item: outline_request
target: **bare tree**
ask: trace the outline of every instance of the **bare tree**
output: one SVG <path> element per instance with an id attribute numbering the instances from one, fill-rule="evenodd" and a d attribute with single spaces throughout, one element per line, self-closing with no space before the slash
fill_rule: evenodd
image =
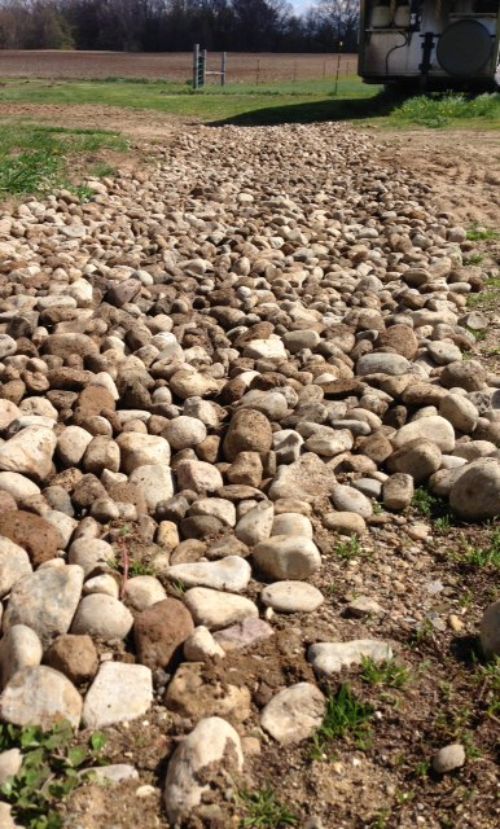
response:
<path id="1" fill-rule="evenodd" d="M 351 51 L 357 42 L 360 11 L 360 4 L 359 0 L 317 0 L 312 9 L 312 14 L 318 16 L 319 25 L 322 25 L 330 30 L 336 46 L 345 48 Z"/>

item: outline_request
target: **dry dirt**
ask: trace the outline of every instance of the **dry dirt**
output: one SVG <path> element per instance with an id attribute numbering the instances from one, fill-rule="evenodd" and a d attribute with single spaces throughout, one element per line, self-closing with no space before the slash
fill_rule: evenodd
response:
<path id="1" fill-rule="evenodd" d="M 158 79 L 177 81 L 187 80 L 192 74 L 192 53 L 187 52 L 171 53 L 126 53 L 71 51 L 42 51 L 2 50 L 0 54 L 0 77 L 75 78 L 110 78 L 114 77 Z M 228 53 L 227 72 L 229 82 L 262 83 L 266 82 L 317 79 L 335 75 L 337 71 L 338 57 L 332 53 L 320 54 Z M 340 76 L 356 74 L 357 55 L 342 55 L 340 59 Z M 221 54 L 213 52 L 209 56 L 209 69 L 219 70 L 221 62 Z"/>

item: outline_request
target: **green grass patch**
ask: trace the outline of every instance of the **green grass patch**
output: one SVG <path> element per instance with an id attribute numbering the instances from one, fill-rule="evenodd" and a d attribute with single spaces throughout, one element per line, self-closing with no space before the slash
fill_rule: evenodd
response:
<path id="1" fill-rule="evenodd" d="M 472 242 L 487 241 L 494 241 L 500 239 L 500 234 L 497 230 L 490 229 L 474 226 L 467 231 L 467 239 Z"/>
<path id="2" fill-rule="evenodd" d="M 71 162 L 78 158 L 93 156 L 101 149 L 125 150 L 127 146 L 125 140 L 117 134 L 100 130 L 77 130 L 18 124 L 13 126 L 0 125 L 0 198 L 45 192 L 60 186 L 69 186 L 69 172 Z"/>
<path id="3" fill-rule="evenodd" d="M 371 705 L 358 699 L 347 684 L 343 684 L 335 695 L 328 697 L 323 722 L 313 737 L 312 758 L 319 760 L 324 759 L 326 751 L 333 741 L 344 738 L 348 738 L 354 741 L 358 748 L 365 748 L 369 743 L 371 735 L 371 729 L 369 723 L 375 712 Z"/>
<path id="4" fill-rule="evenodd" d="M 246 814 L 240 821 L 240 829 L 277 829 L 288 826 L 297 826 L 299 821 L 297 816 L 279 801 L 274 791 L 269 788 L 256 791 L 250 791 L 244 790 L 239 792 L 239 800 Z"/>
<path id="5" fill-rule="evenodd" d="M 491 568 L 495 570 L 500 570 L 500 530 L 495 530 L 492 534 L 489 543 L 486 547 L 476 547 L 469 544 L 466 548 L 465 553 L 461 555 L 459 559 L 462 564 L 476 568 Z"/>
<path id="6" fill-rule="evenodd" d="M 416 125 L 431 128 L 440 128 L 463 122 L 476 122 L 479 126 L 483 121 L 485 125 L 495 124 L 500 127 L 500 93 L 485 94 L 474 97 L 469 97 L 463 94 L 448 93 L 442 94 L 422 95 L 408 99 L 393 113 L 392 118 L 395 122 L 404 125 Z"/>
<path id="7" fill-rule="evenodd" d="M 487 310 L 494 310 L 500 307 L 500 277 L 494 277 L 487 280 L 482 291 L 473 294 L 469 294 L 467 300 L 467 304 L 469 308 L 477 308 Z"/>
<path id="8" fill-rule="evenodd" d="M 28 829 L 59 829 L 64 825 L 57 806 L 79 786 L 85 781 L 80 771 L 99 763 L 106 740 L 103 734 L 95 733 L 91 736 L 87 747 L 73 744 L 73 730 L 69 722 L 63 722 L 46 732 L 35 726 L 20 728 L 13 725 L 0 725 L 0 751 L 18 747 L 22 753 L 22 765 L 18 774 L 8 780 L 0 789 L 1 798 L 11 804 L 14 819 Z"/>
<path id="9" fill-rule="evenodd" d="M 354 535 L 345 541 L 338 543 L 335 548 L 335 553 L 341 560 L 348 561 L 365 556 L 367 556 L 367 552 L 363 547 L 358 536 Z"/>
<path id="10" fill-rule="evenodd" d="M 375 662 L 372 658 L 365 657 L 362 661 L 361 677 L 363 681 L 372 686 L 383 686 L 398 689 L 403 688 L 410 680 L 410 671 L 392 659 L 379 663 Z"/>

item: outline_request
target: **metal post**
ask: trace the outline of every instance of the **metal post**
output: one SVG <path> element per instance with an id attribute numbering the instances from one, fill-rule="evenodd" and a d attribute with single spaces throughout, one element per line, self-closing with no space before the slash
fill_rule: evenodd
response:
<path id="1" fill-rule="evenodd" d="M 208 53 L 206 49 L 204 49 L 202 53 L 202 85 L 204 88 L 206 81 L 207 64 L 208 60 Z"/>
<path id="2" fill-rule="evenodd" d="M 193 89 L 197 90 L 199 87 L 199 69 L 200 49 L 200 45 L 195 43 L 193 50 Z"/>
<path id="3" fill-rule="evenodd" d="M 256 85 L 259 85 L 260 81 L 260 61 L 258 58 L 257 62 L 256 73 Z"/>
<path id="4" fill-rule="evenodd" d="M 227 59 L 227 53 L 223 51 L 222 55 L 221 66 L 221 86 L 225 86 L 226 73 Z"/>

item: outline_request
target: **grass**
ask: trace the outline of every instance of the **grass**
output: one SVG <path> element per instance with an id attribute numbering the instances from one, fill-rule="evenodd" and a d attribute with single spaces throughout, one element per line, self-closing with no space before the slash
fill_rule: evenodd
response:
<path id="1" fill-rule="evenodd" d="M 83 782 L 81 771 L 88 766 L 94 766 L 100 761 L 100 754 L 106 742 L 104 735 L 96 732 L 90 737 L 88 747 L 73 744 L 73 730 L 69 722 L 61 722 L 49 731 L 44 732 L 38 726 L 19 727 L 12 725 L 0 725 L 0 752 L 16 747 L 22 752 L 22 765 L 18 775 L 7 780 L 0 790 L 1 798 L 11 805 L 14 819 L 27 829 L 61 829 L 63 822 L 57 806 Z"/>
<path id="2" fill-rule="evenodd" d="M 497 129 L 500 124 L 500 95 L 483 95 L 472 98 L 456 94 L 421 96 L 407 99 L 393 92 L 385 92 L 382 86 L 365 85 L 357 76 L 340 78 L 337 88 L 331 78 L 327 79 L 257 85 L 253 84 L 230 84 L 224 87 L 210 86 L 201 91 L 193 91 L 189 82 L 179 82 L 120 79 L 90 80 L 3 79 L 0 96 L 2 102 L 68 105 L 100 105 L 157 111 L 188 118 L 197 118 L 214 123 L 228 121 L 245 125 L 332 120 L 358 120 L 375 119 L 378 126 L 390 128 L 460 126 Z"/>
<path id="3" fill-rule="evenodd" d="M 28 194 L 43 193 L 61 186 L 71 187 L 69 174 L 70 168 L 77 157 L 93 156 L 102 149 L 125 150 L 126 141 L 118 134 L 101 130 L 80 130 L 28 125 L 2 125 L 0 129 L 0 196 L 12 195 L 17 196 Z M 93 169 L 90 164 L 88 172 L 95 175 L 99 172 L 98 167 Z M 89 194 L 81 191 L 82 198 L 88 198 Z"/>
<path id="4" fill-rule="evenodd" d="M 467 304 L 469 308 L 476 308 L 493 310 L 497 308 L 500 302 L 500 277 L 492 277 L 485 282 L 484 288 L 481 292 L 468 295 Z"/>
<path id="5" fill-rule="evenodd" d="M 459 558 L 460 563 L 477 568 L 486 568 L 490 567 L 495 570 L 500 570 L 500 530 L 496 529 L 492 534 L 487 547 L 476 547 L 468 545 L 464 553 Z"/>
<path id="6" fill-rule="evenodd" d="M 276 829 L 288 826 L 295 826 L 299 823 L 297 816 L 279 801 L 272 789 L 268 788 L 252 792 L 245 790 L 239 792 L 239 799 L 246 814 L 241 820 L 239 829 Z"/>
<path id="7" fill-rule="evenodd" d="M 472 242 L 487 241 L 497 241 L 500 237 L 500 233 L 497 231 L 476 226 L 474 226 L 467 231 L 467 239 Z"/>
<path id="8" fill-rule="evenodd" d="M 379 663 L 368 657 L 362 659 L 361 677 L 363 681 L 372 686 L 383 686 L 398 689 L 405 687 L 410 679 L 410 671 L 392 659 Z"/>
<path id="9" fill-rule="evenodd" d="M 335 554 L 344 561 L 349 561 L 367 555 L 367 553 L 362 546 L 359 539 L 355 534 L 347 540 L 339 543 L 335 548 Z"/>
<path id="10" fill-rule="evenodd" d="M 360 749 L 367 746 L 371 733 L 369 722 L 375 713 L 372 706 L 359 700 L 347 684 L 342 684 L 336 695 L 332 695 L 327 698 L 326 710 L 322 724 L 313 737 L 312 758 L 319 760 L 325 758 L 325 751 L 331 742 L 338 739 L 349 738 L 353 740 Z"/>

